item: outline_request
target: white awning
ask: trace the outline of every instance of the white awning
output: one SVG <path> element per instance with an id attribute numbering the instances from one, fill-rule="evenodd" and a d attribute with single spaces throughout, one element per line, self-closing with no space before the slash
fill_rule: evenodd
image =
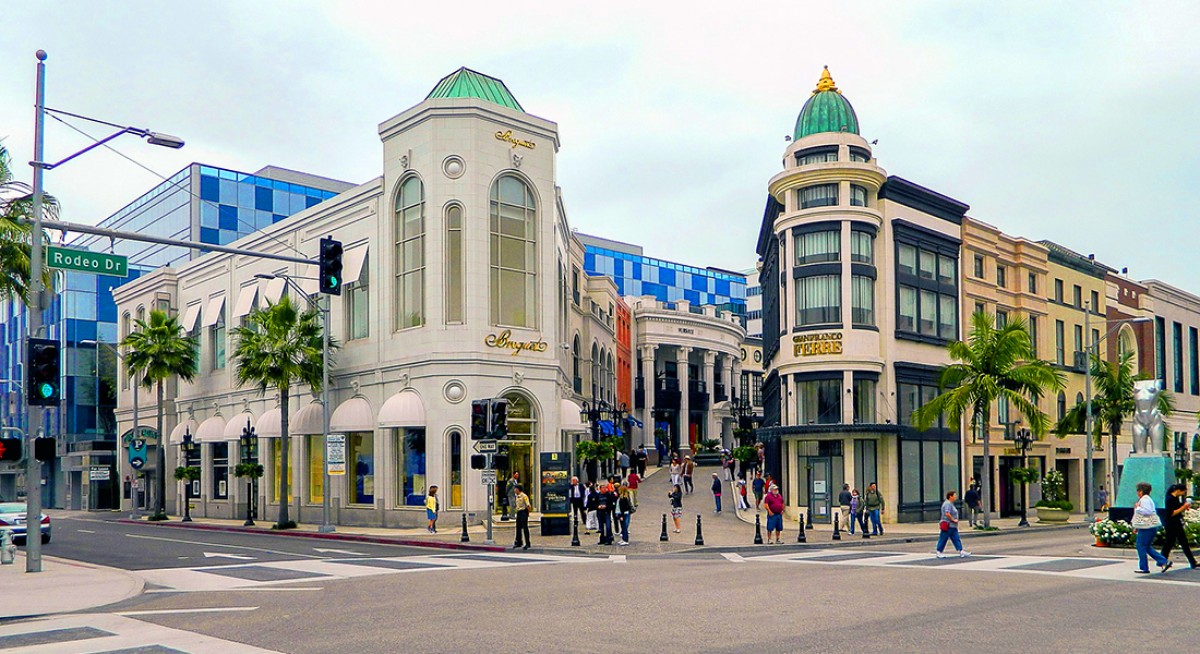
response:
<path id="1" fill-rule="evenodd" d="M 242 435 L 242 431 L 247 425 L 248 420 L 250 425 L 254 426 L 254 418 L 252 414 L 248 412 L 244 412 L 236 415 L 226 423 L 223 433 L 223 440 L 227 441 L 240 439 Z"/>
<path id="2" fill-rule="evenodd" d="M 404 390 L 390 397 L 384 404 L 380 410 L 377 424 L 381 427 L 426 427 L 426 418 L 423 403 L 420 397 L 416 392 L 409 390 Z"/>
<path id="3" fill-rule="evenodd" d="M 258 286 L 256 282 L 254 284 L 241 288 L 233 318 L 240 318 L 250 313 L 255 303 L 258 292 Z"/>
<path id="4" fill-rule="evenodd" d="M 207 328 L 215 325 L 223 315 L 225 304 L 225 296 L 223 295 L 211 300 L 203 317 L 203 326 Z"/>
<path id="5" fill-rule="evenodd" d="M 580 406 L 571 400 L 563 398 L 560 402 L 560 430 L 570 432 L 587 432 L 590 428 L 588 425 L 581 422 L 581 414 L 582 410 Z"/>
<path id="6" fill-rule="evenodd" d="M 278 303 L 283 293 L 287 283 L 285 278 L 280 277 L 276 277 L 267 281 L 264 296 L 264 300 L 273 304 Z"/>
<path id="7" fill-rule="evenodd" d="M 354 283 L 359 281 L 368 252 L 368 245 L 364 245 L 346 251 L 344 255 L 343 280 L 344 284 Z"/>
<path id="8" fill-rule="evenodd" d="M 362 397 L 353 397 L 340 404 L 332 414 L 330 420 L 330 432 L 372 432 L 375 427 L 374 413 L 366 399 Z"/>
<path id="9" fill-rule="evenodd" d="M 324 428 L 322 407 L 320 402 L 314 401 L 301 408 L 289 422 L 289 433 L 295 435 L 322 435 Z"/>
<path id="10" fill-rule="evenodd" d="M 194 435 L 197 433 L 198 426 L 195 420 L 189 419 L 188 420 L 178 423 L 169 435 L 168 444 L 177 445 L 182 443 L 185 432 L 188 432 Z"/>
<path id="11" fill-rule="evenodd" d="M 226 426 L 226 422 L 224 418 L 219 415 L 208 418 L 201 423 L 194 433 L 194 442 L 219 442 L 224 440 L 224 433 Z"/>
<path id="12" fill-rule="evenodd" d="M 197 302 L 188 306 L 183 317 L 183 321 L 181 325 L 185 333 L 189 333 L 195 331 L 198 320 L 200 316 L 201 308 L 201 302 Z"/>
<path id="13" fill-rule="evenodd" d="M 280 437 L 282 429 L 281 420 L 281 412 L 279 408 L 275 408 L 266 412 L 260 417 L 255 425 L 256 435 L 261 438 L 276 438 Z"/>

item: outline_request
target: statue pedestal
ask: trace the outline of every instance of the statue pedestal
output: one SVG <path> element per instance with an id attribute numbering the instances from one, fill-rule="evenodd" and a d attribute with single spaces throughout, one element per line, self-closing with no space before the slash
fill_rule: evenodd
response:
<path id="1" fill-rule="evenodd" d="M 1176 482 L 1174 462 L 1170 457 L 1164 454 L 1135 454 L 1126 459 L 1121 474 L 1116 500 L 1112 505 L 1116 509 L 1130 511 L 1137 501 L 1136 485 L 1140 482 L 1148 482 L 1152 485 L 1151 497 L 1158 508 L 1162 509 L 1167 488 Z"/>

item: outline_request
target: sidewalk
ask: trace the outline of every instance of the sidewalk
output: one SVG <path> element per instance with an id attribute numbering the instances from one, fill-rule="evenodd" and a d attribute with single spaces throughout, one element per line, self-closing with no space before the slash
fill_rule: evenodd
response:
<path id="1" fill-rule="evenodd" d="M 0 565 L 0 586 L 3 590 L 4 602 L 0 603 L 0 619 L 72 612 L 111 604 L 142 594 L 143 579 L 126 571 L 47 556 L 42 556 L 42 571 L 38 573 L 25 573 L 26 561 L 24 551 L 19 551 L 13 565 Z"/>

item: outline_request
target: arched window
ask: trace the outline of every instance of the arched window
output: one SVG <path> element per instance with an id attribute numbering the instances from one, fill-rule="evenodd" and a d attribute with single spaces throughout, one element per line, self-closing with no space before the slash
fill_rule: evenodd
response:
<path id="1" fill-rule="evenodd" d="M 445 220 L 446 238 L 445 252 L 446 262 L 446 323 L 463 323 L 464 288 L 463 273 L 463 247 L 462 243 L 463 225 L 463 208 L 456 204 L 447 207 Z"/>
<path id="2" fill-rule="evenodd" d="M 537 323 L 537 292 L 536 207 L 532 190 L 520 179 L 510 174 L 497 179 L 490 191 L 490 304 L 491 322 L 497 325 L 517 327 L 535 327 Z"/>
<path id="3" fill-rule="evenodd" d="M 1060 391 L 1057 397 L 1057 417 L 1060 422 L 1065 417 L 1066 409 L 1066 397 L 1064 392 Z"/>
<path id="4" fill-rule="evenodd" d="M 572 352 L 573 374 L 573 388 L 576 393 L 581 393 L 582 389 L 582 385 L 580 365 L 580 343 L 579 336 L 575 335 L 573 341 Z"/>
<path id="5" fill-rule="evenodd" d="M 609 395 L 609 399 L 610 403 L 615 402 L 616 388 L 616 381 L 614 357 L 610 351 L 607 356 L 607 371 Z"/>
<path id="6" fill-rule="evenodd" d="M 598 383 L 599 377 L 598 371 L 599 361 L 599 351 L 597 345 L 594 343 L 591 350 L 591 363 L 590 367 L 591 371 L 591 396 L 594 398 L 600 397 L 598 395 L 599 387 Z"/>
<path id="7" fill-rule="evenodd" d="M 395 198 L 395 284 L 396 328 L 401 329 L 422 325 L 424 321 L 424 203 L 423 186 L 419 178 L 412 175 L 401 182 Z"/>

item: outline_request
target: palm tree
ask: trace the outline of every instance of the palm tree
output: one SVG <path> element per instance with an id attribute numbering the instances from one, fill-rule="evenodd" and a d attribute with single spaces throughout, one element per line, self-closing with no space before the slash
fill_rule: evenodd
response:
<path id="1" fill-rule="evenodd" d="M 940 394 L 928 403 L 914 412 L 914 420 L 918 429 L 928 429 L 943 415 L 953 424 L 960 424 L 964 415 L 971 415 L 971 429 L 977 431 L 983 424 L 983 467 L 982 476 L 984 516 L 984 527 L 990 527 L 989 512 L 991 507 L 990 442 L 990 409 L 992 404 L 1002 398 L 1024 415 L 1033 433 L 1040 436 L 1048 430 L 1048 419 L 1036 404 L 1045 391 L 1063 388 L 1064 375 L 1036 357 L 1024 321 L 1012 321 L 997 330 L 993 315 L 978 312 L 972 316 L 972 324 L 967 340 L 951 342 L 946 349 L 954 362 L 943 369 L 939 380 Z"/>
<path id="2" fill-rule="evenodd" d="M 276 303 L 250 313 L 245 324 L 234 329 L 233 334 L 237 341 L 233 356 L 238 362 L 235 375 L 238 385 L 255 384 L 263 394 L 271 386 L 279 391 L 281 417 L 280 454 L 281 461 L 279 485 L 280 507 L 276 529 L 294 528 L 295 524 L 289 520 L 289 437 L 288 426 L 289 396 L 294 386 L 304 384 L 316 392 L 320 390 L 322 382 L 322 330 L 318 311 L 312 308 L 302 311 L 286 295 Z M 331 351 L 337 346 L 330 342 Z"/>
<path id="3" fill-rule="evenodd" d="M 125 359 L 131 376 L 141 376 L 140 383 L 146 388 L 157 387 L 158 414 L 157 419 L 158 442 L 156 461 L 156 511 L 152 519 L 166 520 L 165 505 L 166 479 L 166 438 L 163 432 L 164 408 L 164 383 L 172 375 L 189 382 L 194 378 L 197 368 L 194 339 L 188 336 L 177 318 L 157 309 L 150 311 L 149 320 L 135 320 L 135 329 L 121 342 L 121 346 L 129 349 Z"/>
<path id="4" fill-rule="evenodd" d="M 9 154 L 4 146 L 0 143 L 0 299 L 17 298 L 28 302 L 30 270 L 30 226 L 27 221 L 32 218 L 32 189 L 26 184 L 13 180 Z M 57 217 L 57 203 L 53 197 L 43 193 L 43 204 L 46 214 L 52 218 Z M 44 283 L 49 286 L 51 277 L 47 268 Z"/>

